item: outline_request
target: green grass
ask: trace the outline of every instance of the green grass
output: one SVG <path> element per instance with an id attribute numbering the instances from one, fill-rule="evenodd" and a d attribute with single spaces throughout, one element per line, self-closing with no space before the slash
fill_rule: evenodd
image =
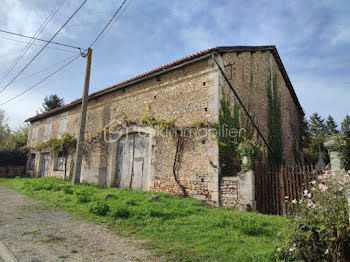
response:
<path id="1" fill-rule="evenodd" d="M 117 235 L 132 236 L 142 240 L 143 247 L 153 249 L 157 254 L 162 255 L 168 260 L 173 261 L 267 261 L 273 260 L 275 250 L 280 241 L 277 236 L 277 232 L 286 225 L 286 221 L 283 217 L 263 215 L 255 213 L 241 212 L 224 208 L 215 208 L 209 207 L 199 201 L 189 198 L 178 198 L 169 194 L 128 190 L 124 189 L 110 188 L 87 184 L 72 186 L 70 182 L 51 178 L 43 178 L 37 179 L 25 178 L 5 179 L 0 179 L 0 183 L 35 198 L 43 199 L 52 207 L 65 210 L 97 223 L 104 223 L 115 226 Z M 159 200 L 153 201 L 147 200 L 151 194 L 158 194 Z M 105 194 L 115 194 L 117 198 L 104 199 Z"/>

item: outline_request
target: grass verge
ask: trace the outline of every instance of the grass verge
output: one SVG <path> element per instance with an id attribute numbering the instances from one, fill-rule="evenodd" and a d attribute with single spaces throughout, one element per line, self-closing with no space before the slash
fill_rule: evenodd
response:
<path id="1" fill-rule="evenodd" d="M 144 247 L 154 249 L 157 254 L 164 255 L 170 261 L 274 261 L 274 253 L 280 241 L 276 233 L 287 224 L 283 217 L 263 215 L 255 213 L 241 212 L 224 208 L 215 208 L 209 207 L 199 201 L 189 198 L 180 198 L 164 193 L 156 193 L 104 187 L 91 184 L 73 185 L 69 182 L 53 178 L 42 178 L 38 179 L 26 178 L 18 178 L 12 179 L 0 178 L 0 184 L 19 191 L 29 196 L 41 199 L 49 203 L 53 207 L 73 213 L 97 223 L 104 223 L 115 226 L 117 234 L 125 236 L 133 236 L 142 240 Z M 157 194 L 160 199 L 151 201 L 148 197 L 153 194 Z M 108 194 L 112 194 L 118 197 L 103 198 Z"/>

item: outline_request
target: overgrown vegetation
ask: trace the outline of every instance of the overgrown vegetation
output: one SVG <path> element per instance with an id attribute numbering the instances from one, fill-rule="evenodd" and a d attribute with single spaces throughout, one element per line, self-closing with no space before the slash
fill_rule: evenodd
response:
<path id="1" fill-rule="evenodd" d="M 67 161 L 69 154 L 72 154 L 75 150 L 77 143 L 77 141 L 75 137 L 67 133 L 63 133 L 59 138 L 55 137 L 51 137 L 49 140 L 42 143 L 38 145 L 33 146 L 29 146 L 29 148 L 38 151 L 40 151 L 44 149 L 49 150 L 55 154 L 62 153 L 62 155 L 64 159 L 64 179 L 66 179 L 67 165 Z"/>
<path id="2" fill-rule="evenodd" d="M 281 109 L 280 99 L 278 91 L 278 87 L 277 78 L 276 72 L 270 71 L 267 86 L 268 110 L 268 142 L 272 150 L 269 150 L 268 155 L 268 159 L 269 163 L 276 166 L 280 166 L 283 160 L 282 157 L 283 150 L 282 137 Z"/>
<path id="3" fill-rule="evenodd" d="M 350 189 L 350 175 L 342 172 L 334 173 L 326 170 L 326 173 L 318 177 L 318 181 L 311 181 L 311 191 L 305 190 L 304 195 L 299 201 L 295 200 L 290 200 L 291 204 L 295 206 L 296 216 L 290 218 L 288 227 L 286 227 L 285 238 L 285 245 L 279 247 L 279 258 L 285 261 L 350 261 L 350 231 L 349 222 L 348 205 L 344 194 L 346 189 Z"/>
<path id="4" fill-rule="evenodd" d="M 271 261 L 279 243 L 277 233 L 285 224 L 285 218 L 274 216 L 270 216 L 253 213 L 243 213 L 233 210 L 209 207 L 199 201 L 188 198 L 178 198 L 169 194 L 128 190 L 127 189 L 105 188 L 95 185 L 72 185 L 67 181 L 50 178 L 30 179 L 17 178 L 13 179 L 0 179 L 1 183 L 18 190 L 30 196 L 48 201 L 55 208 L 63 209 L 98 223 L 102 222 L 115 226 L 118 234 L 144 239 L 143 244 L 145 248 L 155 249 L 157 254 L 164 255 L 171 261 Z M 149 196 L 157 193 L 159 200 L 149 200 Z M 109 193 L 117 196 L 116 198 L 103 198 Z"/>
<path id="5" fill-rule="evenodd" d="M 241 138 L 239 132 L 240 128 L 239 113 L 239 106 L 237 102 L 234 105 L 233 113 L 231 107 L 231 102 L 230 98 L 226 92 L 224 88 L 222 88 L 222 96 L 220 100 L 220 106 L 218 122 L 216 127 L 217 131 L 216 133 L 219 147 L 219 160 L 221 171 L 222 176 L 230 176 L 237 175 L 240 170 L 238 169 L 237 162 L 239 163 L 238 152 L 238 146 L 240 142 Z M 235 130 L 235 133 L 230 133 Z"/>
<path id="6" fill-rule="evenodd" d="M 5 113 L 0 108 L 0 166 L 19 165 L 25 165 L 27 151 L 25 147 L 27 142 L 28 134 L 28 127 L 26 126 L 20 127 L 14 130 L 10 129 L 6 122 Z"/>

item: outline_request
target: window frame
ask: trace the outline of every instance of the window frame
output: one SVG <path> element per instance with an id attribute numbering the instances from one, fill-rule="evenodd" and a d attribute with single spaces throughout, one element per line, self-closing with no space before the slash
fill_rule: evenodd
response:
<path id="1" fill-rule="evenodd" d="M 58 152 L 55 159 L 55 171 L 64 171 L 65 161 L 65 157 L 63 156 L 63 152 L 61 151 L 62 152 Z"/>

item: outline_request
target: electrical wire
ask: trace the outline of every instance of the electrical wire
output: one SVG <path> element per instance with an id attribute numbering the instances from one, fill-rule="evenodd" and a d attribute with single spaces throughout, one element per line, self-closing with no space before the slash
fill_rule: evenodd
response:
<path id="1" fill-rule="evenodd" d="M 48 46 L 47 48 L 51 49 L 58 50 L 70 53 L 72 53 L 76 54 L 78 52 L 74 51 L 66 50 L 67 49 L 56 48 Z M 27 43 L 25 44 L 29 43 L 24 41 L 12 39 L 4 37 L 2 37 L 0 36 L 1 39 L 3 39 L 7 40 L 21 43 Z M 40 46 L 42 47 L 44 45 L 36 44 L 32 43 L 34 44 L 31 45 Z"/>
<path id="2" fill-rule="evenodd" d="M 12 101 L 18 97 L 24 94 L 37 86 L 57 73 L 73 62 L 78 58 L 80 57 L 80 54 L 76 56 L 71 60 L 67 63 L 65 64 L 61 67 L 49 75 L 47 76 L 43 79 L 32 86 L 28 88 L 22 92 L 13 97 L 5 102 L 1 103 L 0 106 L 6 105 L 8 103 Z"/>
<path id="3" fill-rule="evenodd" d="M 51 20 L 52 19 L 63 4 L 65 1 L 66 0 L 61 0 L 51 12 L 44 21 L 42 25 L 39 28 L 34 35 L 34 36 L 27 44 L 21 52 L 17 57 L 8 70 L 1 76 L 0 85 L 8 75 L 12 72 L 14 68 L 24 56 L 29 49 L 33 44 L 36 39 L 42 32 L 46 27 Z"/>
<path id="4" fill-rule="evenodd" d="M 30 90 L 34 88 L 58 72 L 78 58 L 79 56 L 84 54 L 81 53 L 81 54 L 76 57 L 72 60 L 51 74 L 43 79 L 37 83 L 19 94 L 7 101 L 1 104 L 0 103 L 0 107 L 12 101 L 18 97 L 24 94 Z M 126 1 L 126 0 L 123 1 L 123 2 L 109 21 L 103 29 L 92 43 L 89 48 L 91 48 L 99 39 L 102 40 L 104 36 L 108 33 L 111 28 L 111 26 L 107 31 L 105 35 L 103 35 L 103 34 L 107 28 L 120 11 L 124 5 Z M 114 25 L 117 20 L 118 20 L 128 7 L 132 1 L 133 0 L 131 0 L 122 11 L 121 13 L 113 23 L 112 25 Z M 35 73 L 33 74 L 39 73 L 47 69 L 47 68 Z M 53 43 L 54 42 L 48 41 L 49 42 Z M 85 49 L 80 49 L 83 50 L 87 50 Z M 83 3 L 84 4 L 87 0 Z"/>
<path id="5" fill-rule="evenodd" d="M 92 47 L 101 36 L 113 20 L 115 17 L 119 12 L 122 8 L 127 0 L 124 0 L 117 10 L 116 11 L 112 17 L 103 29 L 92 43 L 89 47 L 90 48 Z"/>
<path id="6" fill-rule="evenodd" d="M 21 80 L 29 78 L 35 75 L 45 71 L 57 65 L 64 63 L 64 62 L 69 60 L 76 56 L 77 55 L 72 55 L 74 56 L 71 56 L 56 63 L 52 64 L 49 66 L 39 71 L 33 73 L 24 77 L 23 77 L 18 80 Z"/>
<path id="7" fill-rule="evenodd" d="M 132 1 L 133 0 L 130 0 L 128 3 L 121 12 L 119 16 L 116 18 L 112 24 L 105 33 L 105 34 L 101 36 L 103 37 L 100 37 L 99 41 L 96 41 L 96 43 L 100 43 L 105 36 L 106 36 L 113 26 L 119 19 L 123 14 L 127 8 L 128 8 Z"/>
<path id="8" fill-rule="evenodd" d="M 61 46 L 68 47 L 80 50 L 87 50 L 87 49 L 71 45 L 65 44 L 60 43 L 43 39 L 37 38 L 35 38 L 35 40 L 48 43 L 57 45 Z M 11 32 L 4 30 L 0 29 L 0 32 L 9 34 L 26 38 L 30 39 L 34 39 L 34 37 L 27 36 L 22 34 Z"/>
<path id="9" fill-rule="evenodd" d="M 22 72 L 36 59 L 39 55 L 47 46 L 58 34 L 68 23 L 74 16 L 83 6 L 87 1 L 88 0 L 84 0 L 84 1 L 78 8 L 69 18 L 61 27 L 44 46 L 30 61 L 13 79 L 0 91 L 0 94 L 11 84 L 15 81 Z"/>

